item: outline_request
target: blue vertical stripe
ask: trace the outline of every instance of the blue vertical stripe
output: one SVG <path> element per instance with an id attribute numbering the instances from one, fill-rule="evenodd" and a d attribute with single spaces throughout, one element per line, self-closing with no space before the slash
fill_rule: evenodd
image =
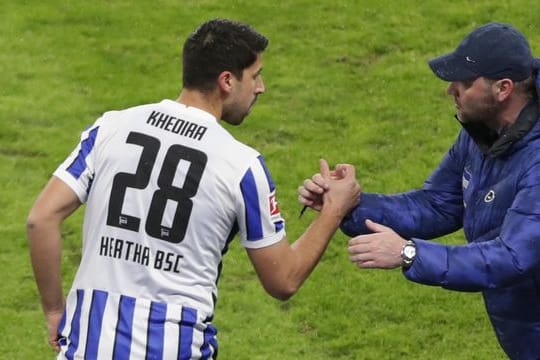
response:
<path id="1" fill-rule="evenodd" d="M 201 353 L 201 360 L 210 359 L 213 353 L 217 352 L 217 340 L 216 338 L 217 330 L 212 324 L 208 324 L 204 332 L 204 340 L 203 344 L 200 349 Z"/>
<path id="2" fill-rule="evenodd" d="M 164 337 L 164 327 L 166 316 L 167 306 L 165 303 L 153 302 L 151 304 L 148 325 L 148 333 L 146 353 L 146 359 L 162 359 L 163 355 Z"/>
<path id="3" fill-rule="evenodd" d="M 87 195 L 89 194 L 93 183 L 94 178 L 92 178 L 94 177 L 90 178 L 87 186 L 87 190 L 86 191 Z"/>
<path id="4" fill-rule="evenodd" d="M 190 360 L 192 355 L 191 351 L 191 347 L 193 339 L 193 330 L 195 325 L 197 321 L 197 310 L 187 307 L 182 307 L 182 315 L 180 323 L 180 330 L 179 339 L 180 347 L 178 359 L 181 360 Z"/>
<path id="5" fill-rule="evenodd" d="M 270 192 L 273 192 L 275 189 L 275 185 L 268 169 L 266 165 L 262 156 L 261 154 L 258 158 L 258 159 L 265 173 L 269 186 Z M 284 228 L 284 222 L 285 221 L 282 220 L 275 222 L 275 232 L 278 232 Z"/>
<path id="6" fill-rule="evenodd" d="M 80 321 L 82 304 L 84 299 L 84 290 L 76 290 L 77 296 L 76 307 L 71 323 L 71 328 L 69 336 L 68 348 L 65 355 L 68 360 L 73 360 L 75 352 L 78 348 L 80 332 Z"/>
<path id="7" fill-rule="evenodd" d="M 278 232 L 283 229 L 284 225 L 284 221 L 282 220 L 275 222 L 275 231 Z"/>
<path id="8" fill-rule="evenodd" d="M 271 191 L 272 193 L 275 189 L 275 185 L 268 169 L 266 165 L 262 156 L 263 155 L 259 155 L 258 158 L 259 161 L 265 173 L 269 186 L 270 193 Z"/>
<path id="9" fill-rule="evenodd" d="M 100 290 L 94 290 L 93 292 L 88 325 L 88 334 L 86 342 L 85 359 L 97 359 L 103 316 L 108 296 L 108 293 Z"/>
<path id="10" fill-rule="evenodd" d="M 113 359 L 118 360 L 129 359 L 131 350 L 132 335 L 134 311 L 136 300 L 135 298 L 121 295 L 118 314 L 118 319 L 114 344 Z"/>
<path id="11" fill-rule="evenodd" d="M 86 158 L 94 147 L 95 141 L 99 127 L 96 127 L 90 131 L 89 135 L 86 139 L 81 142 L 79 153 L 67 170 L 74 178 L 78 179 L 87 167 Z"/>
<path id="12" fill-rule="evenodd" d="M 58 329 L 59 332 L 63 332 L 64 328 L 65 328 L 66 322 L 67 312 L 65 308 L 64 309 L 63 314 L 61 320 L 59 324 Z"/>
<path id="13" fill-rule="evenodd" d="M 241 181 L 240 184 L 241 191 L 243 198 L 246 211 L 245 215 L 247 235 L 247 240 L 258 240 L 263 237 L 263 233 L 261 217 L 261 212 L 259 204 L 258 194 L 254 177 L 251 169 L 248 169 Z"/>
<path id="14" fill-rule="evenodd" d="M 221 259 L 222 259 L 224 255 L 228 252 L 229 246 L 229 245 L 232 241 L 236 235 L 238 233 L 239 229 L 238 221 L 235 221 L 231 230 L 226 240 L 225 245 L 221 252 Z M 222 260 L 221 260 L 218 266 L 218 271 L 217 276 L 215 281 L 216 285 L 216 289 L 221 275 L 223 264 Z M 213 307 L 215 308 L 217 296 L 214 293 L 212 294 L 213 298 Z"/>
<path id="15" fill-rule="evenodd" d="M 58 327 L 58 342 L 60 346 L 62 346 L 66 345 L 66 343 L 67 339 L 61 335 L 64 332 L 67 318 L 67 311 L 65 307 L 64 308 L 64 309 L 62 317 Z"/>

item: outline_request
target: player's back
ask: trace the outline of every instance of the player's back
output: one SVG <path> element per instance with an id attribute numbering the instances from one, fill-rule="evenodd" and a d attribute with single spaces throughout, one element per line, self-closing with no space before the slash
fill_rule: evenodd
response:
<path id="1" fill-rule="evenodd" d="M 163 348 L 179 346 L 181 328 L 167 328 L 167 323 L 188 326 L 209 321 L 213 315 L 221 260 L 232 237 L 244 223 L 237 215 L 246 211 L 240 190 L 241 179 L 250 165 L 257 161 L 258 153 L 237 141 L 208 113 L 167 100 L 158 103 L 107 113 L 83 134 L 80 145 L 54 174 L 72 187 L 82 201 L 87 201 L 83 234 L 83 252 L 80 266 L 68 299 L 65 332 L 79 331 L 79 336 L 86 339 L 84 352 L 100 350 L 100 354 L 113 354 L 121 343 L 114 339 L 105 347 L 101 329 L 113 329 L 117 338 L 119 325 L 129 328 L 129 351 L 149 346 L 152 336 L 159 338 Z M 208 343 L 204 338 L 205 330 L 210 340 L 213 327 L 202 329 L 201 347 Z M 148 342 L 137 344 L 135 333 L 145 333 Z M 84 330 L 85 320 L 90 325 Z"/>

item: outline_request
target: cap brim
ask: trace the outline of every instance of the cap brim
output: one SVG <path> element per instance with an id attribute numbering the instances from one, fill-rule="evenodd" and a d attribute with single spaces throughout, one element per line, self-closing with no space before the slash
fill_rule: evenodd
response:
<path id="1" fill-rule="evenodd" d="M 455 53 L 450 53 L 433 59 L 428 62 L 431 69 L 435 74 L 438 77 L 446 81 L 464 81 L 477 78 L 479 75 L 471 69 L 469 65 L 463 57 L 464 56 L 456 56 Z"/>

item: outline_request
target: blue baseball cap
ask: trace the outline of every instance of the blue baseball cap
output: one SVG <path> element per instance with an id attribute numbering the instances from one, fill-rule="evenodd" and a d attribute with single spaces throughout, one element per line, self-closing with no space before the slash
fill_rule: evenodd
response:
<path id="1" fill-rule="evenodd" d="M 465 81 L 483 77 L 494 79 L 508 78 L 514 81 L 521 81 L 531 76 L 533 69 L 533 58 L 528 41 L 523 34 L 509 24 L 497 23 L 489 23 L 475 29 L 463 39 L 454 52 L 430 60 L 429 65 L 435 75 L 446 81 Z"/>

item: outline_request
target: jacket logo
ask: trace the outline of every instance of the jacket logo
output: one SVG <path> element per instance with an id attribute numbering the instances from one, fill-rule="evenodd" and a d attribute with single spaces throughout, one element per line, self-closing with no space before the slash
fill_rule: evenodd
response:
<path id="1" fill-rule="evenodd" d="M 462 189 L 464 190 L 468 188 L 471 178 L 472 177 L 469 169 L 467 168 L 465 168 L 463 173 L 462 176 Z"/>
<path id="2" fill-rule="evenodd" d="M 484 202 L 488 203 L 493 201 L 495 198 L 495 194 L 494 190 L 490 190 L 486 195 L 484 198 Z"/>
<path id="3" fill-rule="evenodd" d="M 465 174 L 462 178 L 462 189 L 467 189 L 468 185 L 469 185 L 469 181 L 465 176 Z"/>

